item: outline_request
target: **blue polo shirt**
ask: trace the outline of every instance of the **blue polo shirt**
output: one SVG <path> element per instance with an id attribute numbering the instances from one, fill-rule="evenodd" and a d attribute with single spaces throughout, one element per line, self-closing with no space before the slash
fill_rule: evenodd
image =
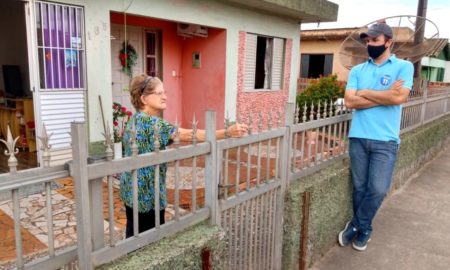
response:
<path id="1" fill-rule="evenodd" d="M 357 90 L 368 89 L 378 91 L 387 91 L 395 81 L 401 79 L 404 81 L 404 88 L 411 89 L 413 84 L 413 76 L 414 68 L 411 62 L 396 58 L 395 55 L 391 55 L 384 63 L 378 65 L 371 59 L 352 68 L 349 75 L 346 90 Z M 362 138 L 383 141 L 395 141 L 400 144 L 399 134 L 400 130 L 402 105 L 383 106 L 381 105 L 371 108 L 354 110 L 349 135 L 350 138 Z"/>

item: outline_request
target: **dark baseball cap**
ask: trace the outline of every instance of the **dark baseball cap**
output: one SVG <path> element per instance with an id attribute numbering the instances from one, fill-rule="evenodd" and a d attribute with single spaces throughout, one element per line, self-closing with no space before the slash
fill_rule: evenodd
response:
<path id="1" fill-rule="evenodd" d="M 363 39 L 367 37 L 376 37 L 382 34 L 383 34 L 388 37 L 391 38 L 393 37 L 393 33 L 391 27 L 385 23 L 377 23 L 370 26 L 367 31 L 360 34 L 360 38 Z"/>

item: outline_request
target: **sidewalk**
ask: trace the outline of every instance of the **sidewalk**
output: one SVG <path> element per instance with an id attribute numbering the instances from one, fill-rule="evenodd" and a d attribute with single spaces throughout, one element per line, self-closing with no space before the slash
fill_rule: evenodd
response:
<path id="1" fill-rule="evenodd" d="M 310 270 L 342 270 L 363 269 L 367 270 L 384 269 L 407 270 L 450 269 L 450 149 L 448 145 L 446 150 L 420 170 L 402 190 L 391 195 L 383 204 L 374 221 L 372 239 L 369 243 L 366 251 L 360 252 L 353 249 L 350 245 L 346 247 L 339 247 L 337 243 L 322 259 L 313 266 Z"/>

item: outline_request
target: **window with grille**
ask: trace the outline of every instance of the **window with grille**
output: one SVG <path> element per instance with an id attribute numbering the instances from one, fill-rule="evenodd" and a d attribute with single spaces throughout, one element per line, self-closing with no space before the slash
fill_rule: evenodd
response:
<path id="1" fill-rule="evenodd" d="M 281 38 L 271 37 L 247 33 L 246 36 L 244 80 L 244 90 L 280 90 L 282 87 L 284 53 L 285 40 Z"/>
<path id="2" fill-rule="evenodd" d="M 40 78 L 40 86 L 41 90 L 81 90 L 85 88 L 84 69 L 84 54 L 85 50 L 84 37 L 84 13 L 82 7 L 77 7 L 36 1 L 36 28 Z"/>

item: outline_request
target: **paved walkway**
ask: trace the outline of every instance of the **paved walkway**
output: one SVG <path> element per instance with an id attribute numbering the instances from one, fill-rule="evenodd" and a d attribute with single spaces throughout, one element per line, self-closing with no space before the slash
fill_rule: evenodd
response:
<path id="1" fill-rule="evenodd" d="M 26 261 L 46 254 L 48 244 L 46 208 L 46 197 L 44 192 L 40 192 L 20 199 L 21 232 L 23 243 L 23 251 Z M 54 245 L 57 250 L 76 244 L 76 223 L 74 197 L 74 188 L 71 177 L 57 180 L 59 188 L 52 190 L 52 202 L 54 234 Z M 11 201 L 0 202 L 0 269 L 9 269 L 14 262 L 16 257 L 14 225 L 12 206 Z M 118 237 L 122 235 L 126 221 L 124 210 L 118 196 L 118 189 L 114 187 L 115 205 L 115 225 Z M 105 215 L 105 231 L 108 231 L 107 212 Z M 107 187 L 104 183 L 104 197 L 107 198 Z"/>
<path id="2" fill-rule="evenodd" d="M 440 269 L 445 270 L 450 269 L 450 149 L 448 145 L 446 151 L 430 162 L 416 174 L 406 187 L 392 195 L 385 201 L 374 221 L 372 239 L 366 251 L 358 252 L 350 246 L 344 247 L 335 246 L 317 263 L 310 270 L 345 270 L 362 269 L 369 270 L 373 269 L 417 270 Z"/>

